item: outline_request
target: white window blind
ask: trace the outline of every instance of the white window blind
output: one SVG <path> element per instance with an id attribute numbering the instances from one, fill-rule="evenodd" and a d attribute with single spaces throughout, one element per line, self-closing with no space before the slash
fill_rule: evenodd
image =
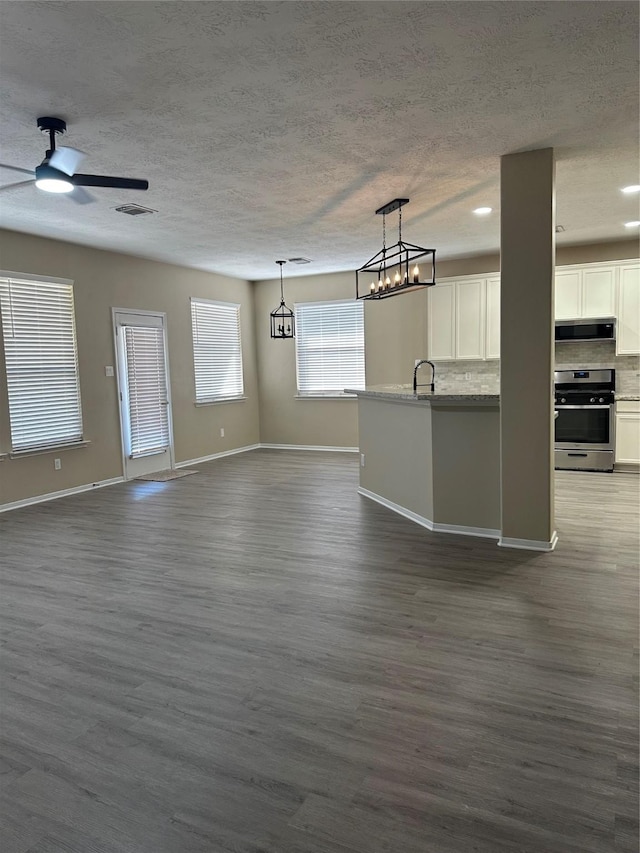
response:
<path id="1" fill-rule="evenodd" d="M 124 326 L 124 333 L 126 357 L 129 413 L 129 454 L 132 458 L 159 452 L 167 448 L 170 444 L 168 402 L 163 329 L 149 326 Z"/>
<path id="2" fill-rule="evenodd" d="M 304 303 L 295 305 L 296 339 L 296 355 L 298 390 L 301 395 L 341 394 L 346 387 L 359 389 L 365 386 L 364 331 L 363 304 L 354 300 L 347 300 L 338 302 Z"/>
<path id="3" fill-rule="evenodd" d="M 196 402 L 203 403 L 243 397 L 244 392 L 239 310 L 240 306 L 236 304 L 216 302 L 191 298 L 191 304 Z"/>
<path id="4" fill-rule="evenodd" d="M 38 450 L 82 441 L 83 434 L 74 313 L 73 286 L 67 283 L 0 277 L 0 304 L 5 354 L 12 447 L 14 451 Z"/>

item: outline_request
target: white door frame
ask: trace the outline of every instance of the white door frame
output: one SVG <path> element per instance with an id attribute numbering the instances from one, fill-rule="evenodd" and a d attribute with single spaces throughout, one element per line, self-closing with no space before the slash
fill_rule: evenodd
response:
<path id="1" fill-rule="evenodd" d="M 124 431 L 122 381 L 120 374 L 120 364 L 117 328 L 117 315 L 121 314 L 145 317 L 153 316 L 160 319 L 162 324 L 164 347 L 165 369 L 167 384 L 168 416 L 169 437 L 170 445 L 169 450 L 171 469 L 175 468 L 175 459 L 172 408 L 170 371 L 168 348 L 167 321 L 167 313 L 149 310 L 121 308 L 111 307 L 115 363 L 115 373 L 117 385 L 118 405 L 120 432 L 121 459 L 123 478 L 127 481 L 126 456 L 124 442 Z"/>

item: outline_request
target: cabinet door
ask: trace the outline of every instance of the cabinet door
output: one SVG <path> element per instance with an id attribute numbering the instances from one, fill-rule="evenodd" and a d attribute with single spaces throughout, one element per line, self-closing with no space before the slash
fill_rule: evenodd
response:
<path id="1" fill-rule="evenodd" d="M 616 354 L 620 355 L 640 354 L 640 263 L 620 266 L 620 275 L 618 301 Z"/>
<path id="2" fill-rule="evenodd" d="M 575 319 L 581 316 L 580 294 L 581 284 L 581 270 L 572 270 L 564 271 L 557 269 L 555 273 L 555 319 Z"/>
<path id="3" fill-rule="evenodd" d="M 640 463 L 640 413 L 616 413 L 616 422 L 615 461 L 619 463 Z"/>
<path id="4" fill-rule="evenodd" d="M 456 359 L 472 359 L 476 360 L 484 358 L 484 291 L 485 283 L 483 279 L 456 282 L 456 304 L 455 308 L 456 326 Z"/>
<path id="5" fill-rule="evenodd" d="M 486 329 L 485 333 L 486 353 L 486 359 L 500 359 L 500 277 L 488 278 L 486 284 Z"/>
<path id="6" fill-rule="evenodd" d="M 455 336 L 454 320 L 455 312 L 455 285 L 453 282 L 437 285 L 429 289 L 428 300 L 428 350 L 429 358 L 433 360 L 453 360 L 455 356 L 455 348 L 454 344 Z"/>
<path id="7" fill-rule="evenodd" d="M 615 275 L 616 271 L 614 267 L 583 269 L 582 292 L 582 307 L 581 316 L 587 318 L 596 318 L 613 317 L 616 313 L 616 302 Z"/>

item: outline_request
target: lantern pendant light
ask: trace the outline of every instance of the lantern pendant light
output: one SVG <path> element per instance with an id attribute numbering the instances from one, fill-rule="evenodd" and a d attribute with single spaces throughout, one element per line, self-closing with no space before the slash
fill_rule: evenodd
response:
<path id="1" fill-rule="evenodd" d="M 284 260 L 279 260 L 275 262 L 280 266 L 280 283 L 281 299 L 279 307 L 270 313 L 271 338 L 282 339 L 295 338 L 295 320 L 293 311 L 286 306 L 283 293 L 283 273 L 282 268 L 286 261 Z"/>
<path id="2" fill-rule="evenodd" d="M 356 299 L 382 299 L 401 293 L 435 285 L 435 250 L 425 248 L 402 240 L 402 208 L 410 199 L 396 198 L 374 212 L 378 215 L 382 215 L 383 231 L 383 248 L 365 264 L 356 271 Z M 386 215 L 398 210 L 398 242 L 389 248 L 386 244 Z"/>

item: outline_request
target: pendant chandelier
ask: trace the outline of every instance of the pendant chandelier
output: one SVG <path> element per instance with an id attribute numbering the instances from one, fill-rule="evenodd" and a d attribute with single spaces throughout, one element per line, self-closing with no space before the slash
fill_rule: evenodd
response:
<path id="1" fill-rule="evenodd" d="M 275 262 L 280 266 L 280 283 L 281 299 L 279 307 L 270 313 L 271 338 L 286 339 L 295 337 L 295 321 L 293 312 L 285 304 L 283 292 L 283 273 L 282 268 L 286 261 L 284 260 L 279 260 Z"/>
<path id="2" fill-rule="evenodd" d="M 383 228 L 383 248 L 365 264 L 356 271 L 356 299 L 381 299 L 426 287 L 435 285 L 435 250 L 424 248 L 402 240 L 402 208 L 410 200 L 398 198 L 379 208 L 375 213 L 382 216 Z M 390 247 L 386 247 L 386 215 L 398 209 L 398 242 Z"/>

